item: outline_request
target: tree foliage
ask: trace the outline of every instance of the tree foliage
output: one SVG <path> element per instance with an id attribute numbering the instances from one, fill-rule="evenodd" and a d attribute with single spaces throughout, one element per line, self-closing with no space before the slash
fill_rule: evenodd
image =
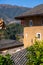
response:
<path id="1" fill-rule="evenodd" d="M 26 56 L 27 57 L 27 61 L 26 65 L 43 65 L 43 41 L 35 41 L 35 44 L 32 46 L 31 46 L 28 48 L 27 49 L 28 52 Z"/>
<path id="2" fill-rule="evenodd" d="M 3 35 L 0 30 L 0 34 L 1 32 L 0 38 L 1 40 L 1 36 L 4 35 L 4 38 L 7 39 L 11 39 L 15 40 L 16 38 L 16 34 L 20 34 L 23 33 L 23 26 L 20 24 L 15 24 L 13 23 L 8 25 L 7 24 L 6 29 L 2 29 Z"/>
<path id="3" fill-rule="evenodd" d="M 13 65 L 13 61 L 11 59 L 9 54 L 8 54 L 4 56 L 2 55 L 0 55 L 0 65 Z"/>
<path id="4" fill-rule="evenodd" d="M 20 24 L 16 24 L 12 23 L 14 24 L 10 24 L 6 27 L 5 34 L 8 39 L 9 36 L 9 39 L 16 39 L 16 34 L 20 34 L 23 33 L 23 26 Z"/>

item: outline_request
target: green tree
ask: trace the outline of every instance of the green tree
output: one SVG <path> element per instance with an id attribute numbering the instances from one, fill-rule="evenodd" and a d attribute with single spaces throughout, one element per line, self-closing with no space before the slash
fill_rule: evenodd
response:
<path id="1" fill-rule="evenodd" d="M 0 34 L 0 39 L 2 39 L 1 35 L 2 36 L 3 35 L 5 39 L 16 39 L 16 34 L 24 33 L 23 32 L 23 26 L 20 24 L 15 24 L 14 23 L 6 25 L 6 29 L 4 29 L 0 30 L 1 36 Z"/>
<path id="2" fill-rule="evenodd" d="M 23 33 L 23 26 L 20 24 L 16 24 L 12 23 L 14 24 L 9 24 L 6 29 L 6 35 L 10 38 L 8 39 L 15 39 L 16 35 L 19 34 Z M 10 36 L 8 36 L 8 35 L 9 35 Z"/>
<path id="3" fill-rule="evenodd" d="M 27 56 L 27 61 L 26 65 L 43 65 L 43 41 L 35 41 L 35 44 L 32 46 L 31 46 L 28 48 L 27 49 L 28 52 L 26 58 Z"/>
<path id="4" fill-rule="evenodd" d="M 0 65 L 13 65 L 13 62 L 10 57 L 12 57 L 8 54 L 4 56 L 2 55 L 0 55 Z"/>

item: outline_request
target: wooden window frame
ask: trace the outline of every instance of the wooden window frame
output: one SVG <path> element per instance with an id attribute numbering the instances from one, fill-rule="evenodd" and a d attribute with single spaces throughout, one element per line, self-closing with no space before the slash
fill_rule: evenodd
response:
<path id="1" fill-rule="evenodd" d="M 32 27 L 33 25 L 33 21 L 31 20 L 29 20 L 29 26 Z"/>
<path id="2" fill-rule="evenodd" d="M 41 33 L 36 33 L 36 37 L 39 39 L 41 39 Z M 38 38 L 38 34 L 40 34 L 40 38 Z"/>

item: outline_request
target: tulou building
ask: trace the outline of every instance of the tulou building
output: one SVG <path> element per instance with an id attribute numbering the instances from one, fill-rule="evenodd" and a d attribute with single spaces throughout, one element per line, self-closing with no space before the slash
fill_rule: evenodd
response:
<path id="1" fill-rule="evenodd" d="M 0 20 L 0 29 L 4 29 L 5 28 L 5 24 L 3 19 L 1 17 Z"/>
<path id="2" fill-rule="evenodd" d="M 40 5 L 36 6 L 27 12 L 24 13 L 19 16 L 15 17 L 15 19 L 17 19 L 21 20 L 22 24 L 23 22 L 24 28 L 24 41 L 23 39 L 24 46 L 25 48 L 32 45 L 34 42 L 36 36 L 38 40 L 43 40 L 43 4 Z"/>

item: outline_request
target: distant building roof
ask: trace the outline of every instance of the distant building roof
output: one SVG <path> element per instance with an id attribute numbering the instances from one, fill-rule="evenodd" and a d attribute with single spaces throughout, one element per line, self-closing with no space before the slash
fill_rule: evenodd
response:
<path id="1" fill-rule="evenodd" d="M 15 40 L 0 40 L 0 50 L 11 49 L 9 48 L 14 48 L 18 47 L 23 46 L 23 43 Z"/>
<path id="2" fill-rule="evenodd" d="M 43 4 L 36 6 L 30 10 L 24 13 L 19 16 L 15 17 L 15 19 L 21 19 L 25 17 L 37 15 L 43 15 Z"/>
<path id="3" fill-rule="evenodd" d="M 11 58 L 14 62 L 15 64 L 12 65 L 26 65 L 27 59 L 26 57 L 27 51 L 28 50 L 24 49 L 18 52 L 13 54 Z"/>

